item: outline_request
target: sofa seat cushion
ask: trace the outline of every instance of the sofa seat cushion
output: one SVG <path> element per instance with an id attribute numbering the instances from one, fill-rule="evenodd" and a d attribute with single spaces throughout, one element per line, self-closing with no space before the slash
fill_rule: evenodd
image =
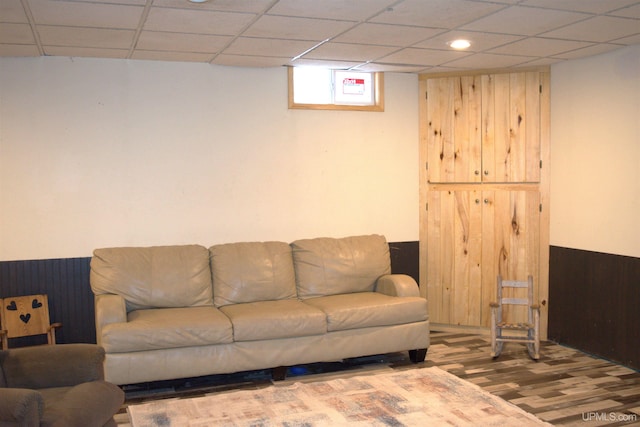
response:
<path id="1" fill-rule="evenodd" d="M 280 300 L 278 301 L 267 301 L 230 305 L 220 308 L 222 312 L 228 316 L 233 324 L 234 337 L 235 341 L 246 341 L 276 339 L 324 334 L 327 330 L 325 313 L 298 300 Z"/>
<path id="2" fill-rule="evenodd" d="M 213 277 L 213 286 L 214 304 L 219 307 L 231 304 L 238 304 L 262 301 L 293 299 L 297 298 L 291 247 L 287 243 L 272 241 L 270 242 L 244 242 L 215 245 L 209 248 L 211 268 Z"/>
<path id="3" fill-rule="evenodd" d="M 199 307 L 151 309 L 132 311 L 127 315 L 128 321 L 124 323 L 115 323 L 107 325 L 103 328 L 102 340 L 101 344 L 108 353 L 139 351 L 229 343 L 233 342 L 233 331 L 231 323 L 227 317 L 216 308 L 212 306 L 203 306 Z"/>
<path id="4" fill-rule="evenodd" d="M 423 321 L 427 320 L 427 301 L 420 297 L 394 297 L 375 292 L 362 292 L 358 293 L 335 295 L 306 299 L 304 303 L 323 311 L 327 317 L 327 328 L 329 332 L 343 330 L 371 327 L 395 325 Z"/>
<path id="5" fill-rule="evenodd" d="M 384 236 L 378 235 L 369 235 L 338 238 L 321 238 L 298 240 L 291 244 L 295 269 L 298 297 L 302 299 L 347 293 L 373 291 L 379 277 L 391 273 L 389 248 Z"/>

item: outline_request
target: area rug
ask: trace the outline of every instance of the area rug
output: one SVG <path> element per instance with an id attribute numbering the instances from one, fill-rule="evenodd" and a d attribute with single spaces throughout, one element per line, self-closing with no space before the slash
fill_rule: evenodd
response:
<path id="1" fill-rule="evenodd" d="M 488 393 L 477 386 L 435 367 L 366 375 L 317 382 L 299 383 L 283 386 L 274 385 L 262 389 L 234 391 L 187 399 L 170 399 L 129 406 L 128 410 L 132 427 L 199 426 L 348 426 L 352 427 L 377 426 L 514 426 L 550 426 L 514 405 Z"/>

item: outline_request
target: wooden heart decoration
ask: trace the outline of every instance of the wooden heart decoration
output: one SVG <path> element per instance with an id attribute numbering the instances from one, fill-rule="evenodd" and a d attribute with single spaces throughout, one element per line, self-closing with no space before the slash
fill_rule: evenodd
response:
<path id="1" fill-rule="evenodd" d="M 31 317 L 31 315 L 32 314 L 28 313 L 25 315 L 21 314 L 20 317 L 20 318 L 25 324 L 28 323 Z"/>
<path id="2" fill-rule="evenodd" d="M 17 306 L 15 301 L 11 301 L 11 302 L 7 307 L 8 310 L 15 311 L 17 310 Z"/>
<path id="3" fill-rule="evenodd" d="M 32 304 L 32 308 L 34 309 L 42 307 L 42 303 L 37 300 L 39 299 L 33 299 Z"/>

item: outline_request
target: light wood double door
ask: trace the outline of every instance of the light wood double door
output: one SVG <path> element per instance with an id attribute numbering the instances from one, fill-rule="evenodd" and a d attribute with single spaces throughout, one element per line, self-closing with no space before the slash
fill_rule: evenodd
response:
<path id="1" fill-rule="evenodd" d="M 467 76 L 421 77 L 420 133 L 421 139 L 420 155 L 422 164 L 420 180 L 421 207 L 420 232 L 421 288 L 428 298 L 431 322 L 438 324 L 489 327 L 490 317 L 489 303 L 496 298 L 496 277 L 499 273 L 506 279 L 525 280 L 530 273 L 534 277 L 536 296 L 544 306 L 542 312 L 542 328 L 546 337 L 548 281 L 548 152 L 548 72 L 536 70 L 516 73 L 503 73 Z"/>

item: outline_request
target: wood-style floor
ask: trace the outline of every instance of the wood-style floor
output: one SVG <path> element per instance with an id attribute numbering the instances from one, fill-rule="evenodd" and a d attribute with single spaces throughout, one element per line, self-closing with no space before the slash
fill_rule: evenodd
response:
<path id="1" fill-rule="evenodd" d="M 291 368 L 285 382 L 314 381 L 357 375 L 366 372 L 394 369 L 412 369 L 435 366 L 473 383 L 554 425 L 563 426 L 602 426 L 640 425 L 640 372 L 586 354 L 576 350 L 548 342 L 542 343 L 540 360 L 536 362 L 529 358 L 525 346 L 518 343 L 506 343 L 501 356 L 494 361 L 490 356 L 490 339 L 485 336 L 456 332 L 443 332 L 431 331 L 431 345 L 424 363 L 412 364 L 405 353 L 398 353 L 353 359 L 339 363 L 323 363 Z M 119 427 L 127 427 L 126 405 L 170 397 L 186 398 L 232 389 L 267 387 L 271 383 L 269 370 L 226 375 L 218 375 L 180 381 L 173 381 L 125 387 L 127 398 L 125 405 L 116 417 Z"/>

